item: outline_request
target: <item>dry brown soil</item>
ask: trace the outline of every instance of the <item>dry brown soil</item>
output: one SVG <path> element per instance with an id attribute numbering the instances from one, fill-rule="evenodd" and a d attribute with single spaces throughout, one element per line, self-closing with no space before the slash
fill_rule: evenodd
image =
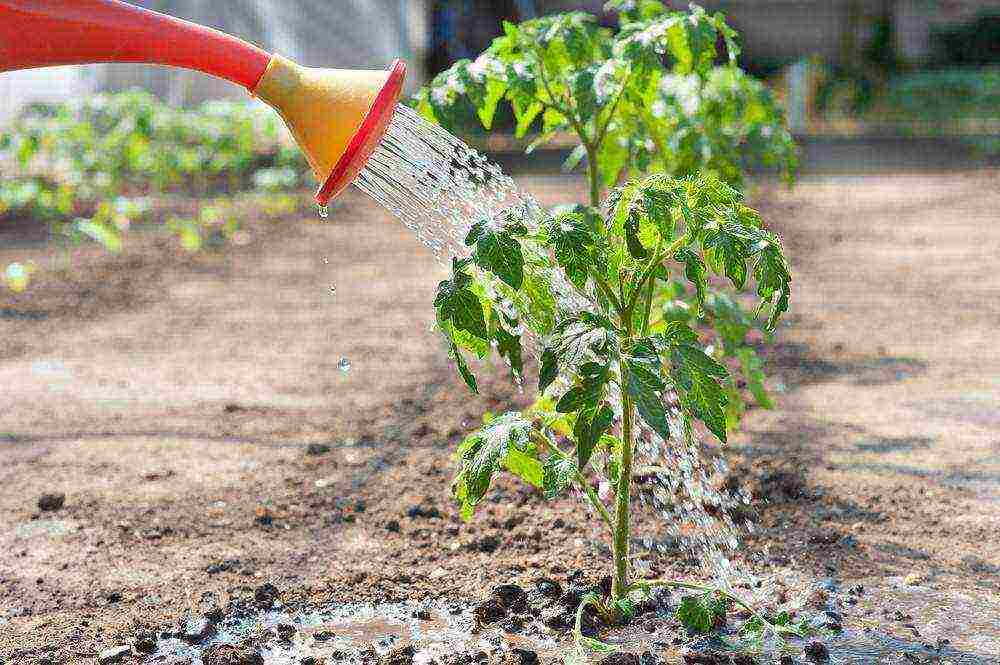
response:
<path id="1" fill-rule="evenodd" d="M 476 523 L 462 525 L 449 498 L 450 449 L 483 409 L 501 410 L 523 400 L 496 371 L 484 373 L 483 398 L 471 398 L 457 380 L 431 327 L 433 289 L 443 273 L 428 252 L 386 214 L 352 193 L 325 223 L 308 212 L 280 224 L 253 224 L 251 244 L 228 253 L 187 256 L 160 232 L 135 233 L 120 257 L 79 250 L 68 274 L 45 271 L 28 294 L 0 296 L 0 662 L 91 662 L 100 650 L 126 643 L 136 627 L 174 619 L 208 589 L 224 595 L 272 582 L 288 597 L 398 599 L 448 595 L 474 599 L 496 583 L 576 571 L 599 575 L 595 533 L 571 501 L 546 504 L 534 493 L 504 481 Z M 1000 587 L 1000 315 L 1000 173 L 987 171 L 940 175 L 835 177 L 808 179 L 791 192 L 763 187 L 756 195 L 767 220 L 784 235 L 795 273 L 793 315 L 781 331 L 769 366 L 779 408 L 751 413 L 729 456 L 760 499 L 760 527 L 749 544 L 765 553 L 764 564 L 804 577 L 891 586 L 903 578 L 928 594 L 971 593 L 991 613 Z M 67 259 L 46 245 L 3 238 L 0 264 L 29 257 L 50 268 Z M 562 177 L 533 177 L 524 184 L 548 203 L 564 200 L 578 187 Z M 41 512 L 37 499 L 47 492 L 65 493 L 63 508 Z M 694 574 L 673 557 L 651 557 L 662 572 Z M 337 369 L 341 356 L 353 364 L 347 375 Z M 309 455 L 310 444 L 330 451 Z"/>

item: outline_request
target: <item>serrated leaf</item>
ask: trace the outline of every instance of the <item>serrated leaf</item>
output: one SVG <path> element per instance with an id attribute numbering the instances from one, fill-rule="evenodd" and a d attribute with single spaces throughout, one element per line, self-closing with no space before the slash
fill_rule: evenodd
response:
<path id="1" fill-rule="evenodd" d="M 494 475 L 506 462 L 511 450 L 516 449 L 523 453 L 529 450 L 531 423 L 523 418 L 519 412 L 508 412 L 491 420 L 476 432 L 468 436 L 459 447 L 458 454 L 462 467 L 453 484 L 453 492 L 463 507 L 463 515 L 469 515 L 488 490 Z M 524 461 L 519 458 L 514 464 Z"/>
<path id="2" fill-rule="evenodd" d="M 498 105 L 506 92 L 507 88 L 506 83 L 493 79 L 486 81 L 486 88 L 485 95 L 477 109 L 477 114 L 484 128 L 488 131 L 492 128 L 492 125 Z"/>
<path id="3" fill-rule="evenodd" d="M 584 220 L 583 215 L 579 213 L 566 213 L 553 218 L 547 225 L 548 231 L 557 261 L 573 284 L 580 289 L 584 288 L 588 275 L 588 269 L 592 264 L 591 251 L 594 239 Z"/>
<path id="4" fill-rule="evenodd" d="M 697 300 L 699 307 L 704 306 L 707 283 L 705 275 L 705 266 L 698 254 L 686 248 L 675 252 L 674 259 L 685 264 L 685 275 L 689 282 L 695 287 Z"/>
<path id="5" fill-rule="evenodd" d="M 501 357 L 506 358 L 509 363 L 516 377 L 523 376 L 523 370 L 522 349 L 520 337 L 513 335 L 501 326 L 498 326 L 495 338 L 497 345 L 497 351 Z"/>
<path id="6" fill-rule="evenodd" d="M 594 384 L 577 384 L 569 389 L 562 397 L 556 405 L 556 411 L 560 413 L 572 413 L 587 408 L 591 408 L 595 406 L 601 395 L 601 386 Z"/>
<path id="7" fill-rule="evenodd" d="M 510 472 L 536 488 L 543 488 L 543 467 L 541 462 L 535 457 L 516 448 L 510 448 L 504 463 L 506 469 Z"/>
<path id="8" fill-rule="evenodd" d="M 702 421 L 711 432 L 724 444 L 727 440 L 725 411 L 728 400 L 721 382 L 728 378 L 728 372 L 724 367 L 693 345 L 679 344 L 671 350 L 671 376 L 681 404 L 695 417 Z"/>
<path id="9" fill-rule="evenodd" d="M 456 363 L 461 376 L 471 391 L 475 394 L 479 394 L 477 382 L 475 377 L 469 368 L 456 345 L 452 341 L 451 348 L 451 356 Z"/>
<path id="10" fill-rule="evenodd" d="M 570 459 L 551 455 L 545 461 L 543 468 L 543 489 L 545 500 L 551 500 L 556 498 L 573 482 L 577 469 L 576 464 Z"/>
<path id="11" fill-rule="evenodd" d="M 565 318 L 557 324 L 551 343 L 561 365 L 573 370 L 595 359 L 606 359 L 618 342 L 611 322 L 605 318 L 589 315 L 585 312 L 578 317 Z"/>
<path id="12" fill-rule="evenodd" d="M 535 120 L 543 111 L 545 106 L 540 102 L 533 102 L 519 113 L 515 104 L 515 113 L 517 121 L 517 125 L 515 134 L 516 138 L 522 138 L 527 134 Z"/>
<path id="13" fill-rule="evenodd" d="M 539 393 L 544 393 L 548 387 L 558 377 L 558 363 L 556 354 L 554 350 L 548 347 L 543 350 L 539 375 Z"/>
<path id="14" fill-rule="evenodd" d="M 715 620 L 715 616 L 711 608 L 706 605 L 701 598 L 693 596 L 685 596 L 682 600 L 676 611 L 676 616 L 687 629 L 695 633 L 701 634 L 705 634 L 711 631 Z"/>
<path id="15" fill-rule="evenodd" d="M 712 227 L 706 228 L 702 237 L 702 243 L 706 253 L 706 257 L 716 273 L 726 275 L 737 289 L 741 289 L 745 286 L 748 273 L 747 262 L 750 246 L 748 238 L 740 233 L 740 228 L 733 225 L 719 224 Z"/>
<path id="16" fill-rule="evenodd" d="M 478 222 L 472 226 L 465 240 L 467 245 L 475 245 L 473 256 L 476 265 L 492 273 L 513 289 L 517 290 L 521 288 L 524 277 L 524 257 L 520 243 L 515 239 L 508 229 L 498 230 L 486 222 Z"/>
<path id="17" fill-rule="evenodd" d="M 440 282 L 434 304 L 438 314 L 438 318 L 451 322 L 456 329 L 466 331 L 482 339 L 489 339 L 483 308 L 479 298 L 470 289 L 471 277 L 461 272 L 456 272 L 452 279 Z"/>
<path id="18" fill-rule="evenodd" d="M 612 427 L 614 416 L 613 412 L 606 404 L 596 408 L 581 411 L 574 426 L 574 435 L 576 439 L 577 463 L 579 469 L 585 469 L 590 459 L 601 438 Z"/>

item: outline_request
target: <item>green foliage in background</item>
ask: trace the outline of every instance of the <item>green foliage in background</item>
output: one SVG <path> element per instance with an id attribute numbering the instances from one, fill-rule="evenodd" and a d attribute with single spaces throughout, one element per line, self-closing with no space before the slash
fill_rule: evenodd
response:
<path id="1" fill-rule="evenodd" d="M 736 35 L 720 14 L 709 15 L 694 4 L 690 13 L 671 12 L 656 1 L 624 13 L 618 32 L 600 27 L 592 15 L 580 12 L 546 17 L 519 25 L 505 24 L 505 33 L 474 61 L 464 59 L 439 75 L 416 98 L 419 111 L 450 129 L 460 127 L 470 114 L 475 114 L 488 131 L 501 101 L 511 104 L 520 137 L 537 128 L 539 133 L 529 152 L 561 133 L 574 133 L 580 141 L 566 164 L 571 168 L 587 159 L 592 186 L 613 186 L 622 177 L 657 171 L 679 176 L 712 171 L 731 184 L 740 184 L 747 168 L 758 163 L 779 168 L 791 179 L 797 167 L 795 146 L 769 90 L 735 65 L 740 51 Z M 723 55 L 717 51 L 717 41 L 727 44 Z"/>
<path id="2" fill-rule="evenodd" d="M 459 61 L 416 96 L 416 106 L 424 116 L 452 129 L 472 112 L 488 130 L 501 104 L 509 103 L 517 120 L 519 136 L 539 127 L 540 133 L 528 153 L 560 133 L 572 133 L 579 142 L 566 163 L 568 168 L 586 164 L 591 212 L 600 206 L 602 189 L 615 186 L 621 179 L 655 172 L 678 177 L 708 174 L 727 184 L 739 186 L 750 164 L 764 164 L 782 169 L 790 180 L 797 167 L 796 150 L 781 111 L 766 88 L 738 68 L 739 38 L 721 14 L 710 14 L 693 4 L 689 12 L 670 11 L 660 2 L 609 2 L 609 8 L 621 10 L 621 24 L 617 32 L 600 26 L 592 15 L 580 12 L 550 16 L 516 25 L 505 24 L 505 32 L 477 59 Z M 727 363 L 733 371 L 724 379 L 726 426 L 735 429 L 749 399 L 761 407 L 771 407 L 761 361 L 755 347 L 771 337 L 737 299 L 718 289 L 714 279 L 656 281 L 651 306 L 666 319 L 702 328 L 713 358 Z"/>
<path id="3" fill-rule="evenodd" d="M 195 194 L 204 197 L 250 190 L 277 193 L 299 188 L 309 170 L 296 146 L 284 139 L 281 121 L 268 109 L 250 103 L 213 101 L 192 109 L 174 108 L 139 90 L 122 93 L 97 95 L 75 103 L 30 105 L 14 123 L 0 131 L 0 163 L 7 167 L 0 183 L 0 224 L 5 217 L 29 217 L 51 224 L 55 237 L 67 243 L 98 242 L 112 253 L 122 249 L 122 233 L 133 224 L 150 218 L 154 210 L 150 195 Z M 211 204 L 195 215 L 169 217 L 167 226 L 177 234 L 181 246 L 190 251 L 217 245 L 220 238 L 234 238 L 233 217 L 217 223 L 218 211 L 228 204 Z M 19 278 L 3 280 L 16 292 L 25 289 L 29 280 L 14 269 Z"/>

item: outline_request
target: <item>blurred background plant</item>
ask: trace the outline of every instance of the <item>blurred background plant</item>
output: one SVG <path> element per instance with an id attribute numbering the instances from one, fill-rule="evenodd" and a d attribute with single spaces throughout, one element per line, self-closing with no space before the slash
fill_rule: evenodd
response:
<path id="1" fill-rule="evenodd" d="M 0 221 L 28 217 L 48 224 L 53 238 L 67 247 L 95 241 L 114 254 L 122 250 L 123 234 L 135 224 L 150 220 L 169 196 L 197 199 L 201 204 L 192 216 L 169 215 L 168 228 L 176 233 L 181 246 L 188 251 L 220 247 L 238 237 L 239 225 L 233 198 L 259 192 L 265 213 L 286 214 L 294 211 L 302 197 L 290 194 L 302 189 L 308 169 L 304 159 L 287 137 L 279 118 L 270 110 L 250 102 L 210 101 L 189 109 L 172 107 L 145 91 L 132 90 L 99 95 L 61 104 L 32 104 L 0 134 L 0 162 L 15 166 L 0 182 Z M 24 290 L 30 280 L 16 269 L 4 280 L 13 290 Z"/>

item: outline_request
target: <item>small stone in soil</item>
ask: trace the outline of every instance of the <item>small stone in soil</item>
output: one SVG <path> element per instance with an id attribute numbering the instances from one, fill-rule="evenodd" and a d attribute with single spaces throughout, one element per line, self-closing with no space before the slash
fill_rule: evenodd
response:
<path id="1" fill-rule="evenodd" d="M 505 659 L 505 665 L 538 665 L 539 661 L 537 654 L 533 651 L 519 648 L 513 648 L 507 655 Z"/>
<path id="2" fill-rule="evenodd" d="M 409 507 L 406 512 L 406 516 L 413 519 L 422 518 L 437 518 L 441 517 L 440 511 L 434 506 L 420 504 L 416 504 Z"/>
<path id="3" fill-rule="evenodd" d="M 223 572 L 229 571 L 241 565 L 241 561 L 238 559 L 229 559 L 210 564 L 205 568 L 205 572 L 211 575 L 217 574 Z"/>
<path id="4" fill-rule="evenodd" d="M 638 656 L 634 654 L 622 652 L 617 652 L 609 655 L 599 661 L 599 665 L 640 665 L 640 661 Z"/>
<path id="5" fill-rule="evenodd" d="M 388 532 L 395 533 L 400 533 L 400 523 L 396 520 L 391 520 L 386 523 L 386 528 Z"/>
<path id="6" fill-rule="evenodd" d="M 317 641 L 322 642 L 328 641 L 334 638 L 335 634 L 331 631 L 325 630 L 327 631 L 321 631 L 313 634 L 313 639 Z"/>
<path id="7" fill-rule="evenodd" d="M 98 657 L 98 663 L 101 665 L 110 665 L 123 662 L 132 650 L 127 646 L 121 646 L 101 651 Z"/>
<path id="8" fill-rule="evenodd" d="M 290 641 L 297 631 L 294 626 L 287 624 L 279 624 L 275 630 L 280 639 L 284 641 Z"/>
<path id="9" fill-rule="evenodd" d="M 202 656 L 202 662 L 206 665 L 264 665 L 263 657 L 257 652 L 249 647 L 243 646 L 220 644 L 212 645 Z"/>
<path id="10" fill-rule="evenodd" d="M 428 621 L 432 619 L 431 612 L 425 608 L 421 608 L 416 610 L 412 614 L 413 618 L 421 620 Z"/>
<path id="11" fill-rule="evenodd" d="M 527 596 L 524 590 L 518 585 L 509 583 L 499 585 L 493 589 L 492 595 L 507 609 L 513 609 L 516 611 L 522 611 L 526 606 Z"/>
<path id="12" fill-rule="evenodd" d="M 330 452 L 331 448 L 327 445 L 323 444 L 313 443 L 309 444 L 306 450 L 306 454 L 310 456 L 321 456 L 326 454 Z"/>
<path id="13" fill-rule="evenodd" d="M 150 633 L 143 632 L 136 635 L 134 646 L 136 650 L 141 653 L 152 653 L 156 648 L 156 641 L 154 636 Z"/>
<path id="14" fill-rule="evenodd" d="M 492 597 L 474 608 L 473 613 L 479 625 L 489 625 L 497 622 L 506 617 L 506 611 L 497 599 Z"/>
<path id="15" fill-rule="evenodd" d="M 500 539 L 495 536 L 484 536 L 472 542 L 469 546 L 470 550 L 486 553 L 494 553 L 500 546 Z"/>
<path id="16" fill-rule="evenodd" d="M 780 659 L 780 665 L 794 665 L 794 660 L 791 656 L 787 655 L 783 655 Z"/>
<path id="17" fill-rule="evenodd" d="M 65 502 L 65 494 L 61 493 L 45 493 L 40 496 L 37 502 L 38 508 L 43 511 L 56 511 L 62 508 Z"/>
<path id="18" fill-rule="evenodd" d="M 562 593 L 562 588 L 558 581 L 550 578 L 540 578 L 536 580 L 536 588 L 541 595 L 551 598 L 558 598 Z"/>
<path id="19" fill-rule="evenodd" d="M 814 641 L 807 645 L 804 649 L 805 656 L 810 660 L 817 663 L 826 662 L 830 656 L 827 648 L 822 642 Z"/>
<path id="20" fill-rule="evenodd" d="M 406 646 L 395 648 L 384 655 L 380 662 L 384 665 L 412 665 L 416 651 L 412 645 L 406 645 Z"/>
<path id="21" fill-rule="evenodd" d="M 277 599 L 279 594 L 278 589 L 272 584 L 266 583 L 256 588 L 254 594 L 254 599 L 257 604 L 258 605 L 264 608 L 270 608 Z"/>

